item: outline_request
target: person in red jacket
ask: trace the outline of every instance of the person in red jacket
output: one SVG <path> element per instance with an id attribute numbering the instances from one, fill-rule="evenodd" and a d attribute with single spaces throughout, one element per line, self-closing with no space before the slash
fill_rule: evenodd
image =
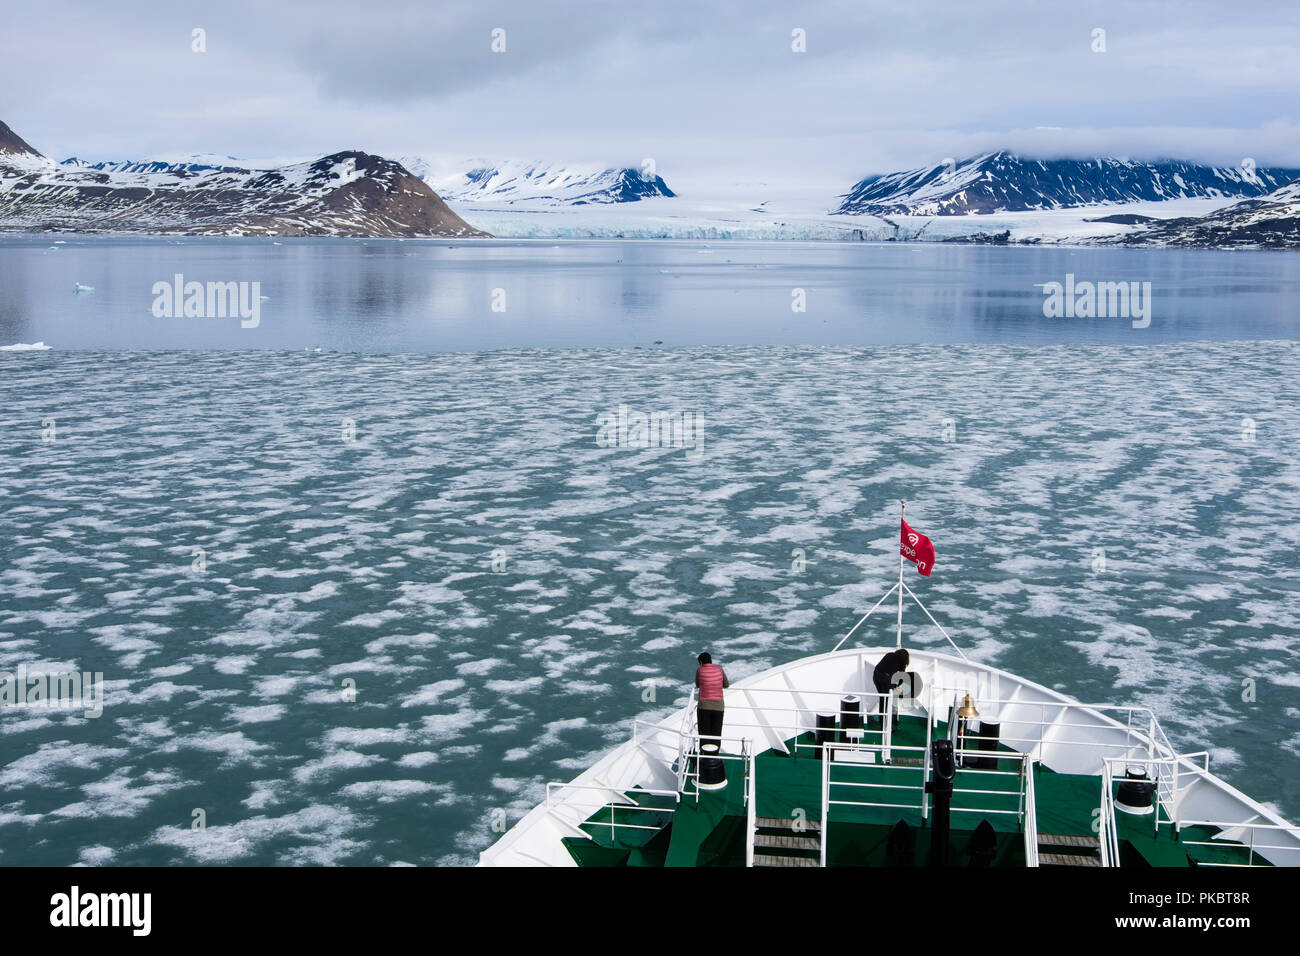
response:
<path id="1" fill-rule="evenodd" d="M 698 690 L 697 723 L 702 740 L 707 737 L 716 738 L 720 748 L 724 714 L 724 690 L 730 686 L 728 678 L 720 666 L 713 664 L 711 655 L 706 652 L 698 655 L 698 666 L 695 677 L 695 685 Z"/>

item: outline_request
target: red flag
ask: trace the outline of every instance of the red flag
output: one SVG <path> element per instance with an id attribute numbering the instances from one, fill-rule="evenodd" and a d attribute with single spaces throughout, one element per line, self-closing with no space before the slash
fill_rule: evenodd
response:
<path id="1" fill-rule="evenodd" d="M 935 558 L 935 551 L 932 543 L 929 538 L 914 531 L 905 520 L 901 520 L 900 555 L 916 564 L 918 572 L 923 576 L 929 576 L 933 567 Z"/>

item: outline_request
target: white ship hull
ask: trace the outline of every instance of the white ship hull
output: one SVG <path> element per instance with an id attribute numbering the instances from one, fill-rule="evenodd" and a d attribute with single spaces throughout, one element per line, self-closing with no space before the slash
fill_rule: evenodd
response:
<path id="1" fill-rule="evenodd" d="M 1209 772 L 1206 754 L 1176 755 L 1153 716 L 1143 709 L 1084 704 L 1013 674 L 946 654 L 912 650 L 911 669 L 920 675 L 925 688 L 918 700 L 899 702 L 899 714 L 945 718 L 955 692 L 969 692 L 982 709 L 996 711 L 1004 745 L 1057 773 L 1098 775 L 1098 806 L 1102 807 L 1102 776 L 1107 762 L 1143 755 L 1161 779 L 1159 801 L 1175 826 L 1214 824 L 1223 838 L 1251 845 L 1253 861 L 1285 866 L 1300 866 L 1300 833 L 1275 813 Z M 576 866 L 575 860 L 561 840 L 567 837 L 590 838 L 579 825 L 611 803 L 631 805 L 624 794 L 636 788 L 662 792 L 681 791 L 683 746 L 694 728 L 692 703 L 658 724 L 635 722 L 633 737 L 569 783 L 550 785 L 546 801 L 536 807 L 479 857 L 482 866 Z M 787 742 L 810 728 L 817 713 L 836 708 L 843 694 L 871 694 L 873 665 L 893 647 L 849 649 L 797 660 L 736 682 L 727 692 L 723 752 L 743 761 L 742 754 L 787 749 Z"/>

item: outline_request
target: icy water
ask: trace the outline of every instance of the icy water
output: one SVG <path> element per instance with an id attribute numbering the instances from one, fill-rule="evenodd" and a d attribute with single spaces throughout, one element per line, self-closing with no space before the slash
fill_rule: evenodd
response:
<path id="1" fill-rule="evenodd" d="M 1300 440 L 1300 257 L 1276 254 L 807 243 L 435 243 L 124 239 L 0 236 L 0 345 L 45 340 L 53 351 L 0 352 L 0 673 L 102 672 L 107 690 L 100 717 L 38 705 L 0 706 L 0 864 L 464 864 L 541 799 L 546 780 L 568 780 L 629 734 L 631 718 L 661 716 L 683 703 L 698 651 L 708 648 L 734 679 L 832 646 L 897 575 L 897 499 L 939 550 L 934 577 L 908 579 L 969 655 L 1089 701 L 1148 704 L 1183 750 L 1211 749 L 1214 769 L 1249 794 L 1299 818 L 1300 694 Z M 1152 321 L 1044 318 L 1039 284 L 1078 279 L 1152 282 Z M 178 273 L 193 281 L 259 282 L 259 320 L 154 317 L 152 285 Z M 626 413 L 686 413 L 701 429 L 689 448 L 608 447 L 599 421 Z M 936 647 L 943 638 L 909 610 L 908 641 Z M 891 643 L 891 619 L 862 638 Z M 791 311 L 793 289 L 805 291 L 807 312 Z"/>
<path id="2" fill-rule="evenodd" d="M 380 241 L 0 236 L 0 345 L 43 341 L 54 348 L 151 349 L 200 348 L 336 349 L 387 353 L 527 348 L 806 344 L 845 345 L 976 342 L 1032 344 L 1075 342 L 1147 345 L 1164 341 L 1300 338 L 1300 257 L 1292 253 L 1006 247 L 913 243 L 589 241 Z M 1069 274 L 1081 282 L 1150 283 L 1150 324 L 1136 329 L 1128 318 L 1045 318 L 1043 284 L 1066 282 Z M 175 284 L 177 274 L 187 283 L 245 283 L 246 300 L 258 303 L 255 326 L 239 318 L 155 316 L 156 283 Z"/>
<path id="3" fill-rule="evenodd" d="M 1249 794 L 1300 818 L 1300 604 L 1297 600 L 1300 484 L 1300 352 L 1293 341 L 1112 346 L 759 347 L 374 355 L 286 352 L 0 352 L 0 670 L 103 671 L 107 696 L 100 718 L 33 707 L 0 709 L 0 864 L 468 864 L 493 838 L 494 811 L 512 823 L 543 796 L 545 781 L 569 779 L 628 734 L 632 717 L 663 715 L 684 698 L 696 652 L 707 647 L 735 678 L 830 647 L 896 575 L 897 498 L 939 550 L 934 577 L 908 580 L 970 655 L 1086 700 L 1149 704 L 1180 748 L 1213 751 L 1212 767 Z M 599 447 L 597 416 L 624 403 L 632 411 L 687 411 L 704 416 L 697 449 Z M 908 641 L 935 647 L 943 638 L 909 611 Z M 872 644 L 893 639 L 889 618 L 864 636 Z"/>

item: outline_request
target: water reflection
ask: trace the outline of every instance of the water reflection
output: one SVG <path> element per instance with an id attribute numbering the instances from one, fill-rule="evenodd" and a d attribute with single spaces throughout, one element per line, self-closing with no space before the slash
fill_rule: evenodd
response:
<path id="1" fill-rule="evenodd" d="M 454 351 L 526 347 L 681 346 L 743 344 L 877 344 L 911 342 L 1093 342 L 1143 344 L 1174 340 L 1294 338 L 1300 321 L 1293 304 L 1300 289 L 1300 257 L 1286 253 L 974 246 L 946 244 L 614 241 L 388 241 L 68 237 L 8 236 L 0 240 L 0 344 L 43 340 L 56 348 L 306 348 L 372 351 Z M 1089 281 L 1138 281 L 1152 284 L 1153 312 L 1150 328 L 1134 329 L 1122 318 L 1052 319 L 1043 316 L 1043 283 L 1064 281 L 1067 274 Z M 260 282 L 262 322 L 253 330 L 230 318 L 156 318 L 151 312 L 153 284 L 180 274 L 189 282 Z M 73 294 L 76 283 L 94 287 L 94 293 Z"/>

